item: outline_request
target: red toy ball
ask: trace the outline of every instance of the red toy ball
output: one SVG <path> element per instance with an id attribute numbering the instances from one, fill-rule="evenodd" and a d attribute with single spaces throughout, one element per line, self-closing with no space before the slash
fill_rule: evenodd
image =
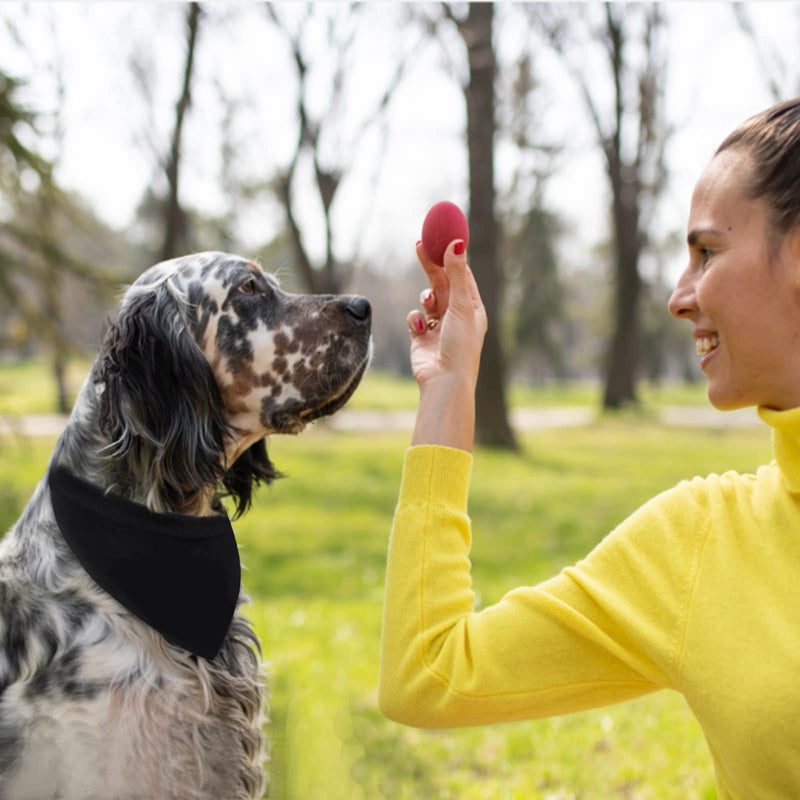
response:
<path id="1" fill-rule="evenodd" d="M 423 222 L 421 239 L 425 252 L 432 261 L 439 266 L 443 266 L 444 254 L 448 246 L 453 240 L 460 239 L 468 245 L 469 237 L 468 223 L 465 216 L 458 206 L 448 201 L 442 201 L 435 204 L 428 212 Z"/>

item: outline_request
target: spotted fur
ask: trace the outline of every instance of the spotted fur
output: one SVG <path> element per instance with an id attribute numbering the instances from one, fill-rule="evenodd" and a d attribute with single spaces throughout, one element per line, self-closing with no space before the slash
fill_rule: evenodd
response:
<path id="1" fill-rule="evenodd" d="M 237 256 L 205 253 L 164 262 L 146 271 L 125 295 L 48 466 L 63 465 L 89 482 L 160 512 L 207 515 L 221 512 L 223 496 L 229 495 L 237 517 L 247 509 L 255 486 L 278 476 L 266 453 L 265 435 L 299 432 L 316 417 L 335 412 L 348 398 L 364 373 L 370 354 L 370 306 L 363 297 L 288 295 L 259 267 Z M 246 618 L 237 611 L 223 646 L 213 662 L 191 655 L 136 619 L 92 581 L 74 558 L 55 521 L 45 474 L 15 526 L 0 543 L 0 800 L 248 800 L 261 797 L 265 787 L 265 695 L 258 642 Z"/>

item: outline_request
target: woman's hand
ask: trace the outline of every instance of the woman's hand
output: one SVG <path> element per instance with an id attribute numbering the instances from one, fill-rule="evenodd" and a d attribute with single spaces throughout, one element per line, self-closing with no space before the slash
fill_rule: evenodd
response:
<path id="1" fill-rule="evenodd" d="M 429 260 L 421 244 L 417 244 L 417 256 L 430 281 L 430 288 L 421 295 L 423 311 L 417 310 L 408 313 L 407 322 L 411 337 L 411 360 L 412 372 L 420 387 L 420 402 L 412 444 L 438 444 L 471 450 L 474 433 L 474 395 L 483 341 L 487 326 L 485 310 L 473 275 L 467 263 L 464 242 L 457 240 L 449 244 L 445 253 L 443 269 Z"/>

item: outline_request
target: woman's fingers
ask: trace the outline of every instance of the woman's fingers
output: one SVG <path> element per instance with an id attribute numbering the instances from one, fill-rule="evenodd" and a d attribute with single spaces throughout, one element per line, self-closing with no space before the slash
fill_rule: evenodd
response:
<path id="1" fill-rule="evenodd" d="M 475 317 L 475 321 L 482 324 L 485 331 L 485 311 L 474 276 L 467 262 L 466 247 L 463 241 L 457 240 L 450 245 L 445 252 L 444 260 L 450 286 L 449 301 L 452 310 L 467 317 Z"/>
<path id="2" fill-rule="evenodd" d="M 417 256 L 429 280 L 431 294 L 425 299 L 421 299 L 427 314 L 441 317 L 446 310 L 449 300 L 449 280 L 444 269 L 433 263 L 428 257 L 420 241 L 416 248 Z"/>
<path id="3" fill-rule="evenodd" d="M 444 312 L 444 308 L 440 309 L 437 296 L 432 289 L 425 289 L 420 296 L 420 302 L 427 320 L 427 322 L 440 319 Z"/>
<path id="4" fill-rule="evenodd" d="M 431 287 L 435 292 L 444 289 L 448 287 L 448 279 L 442 268 L 430 260 L 420 240 L 416 246 L 416 251 L 418 259 L 428 277 Z"/>
<path id="5" fill-rule="evenodd" d="M 424 314 L 418 310 L 414 310 L 408 313 L 406 320 L 407 325 L 412 336 L 421 334 L 425 332 L 427 328 L 426 319 Z"/>
<path id="6" fill-rule="evenodd" d="M 452 297 L 457 294 L 462 298 L 471 297 L 471 290 L 469 286 L 469 276 L 470 272 L 467 262 L 465 243 L 461 240 L 456 240 L 448 245 L 444 255 L 444 270 L 447 275 Z"/>
<path id="7" fill-rule="evenodd" d="M 430 260 L 419 242 L 417 246 L 418 257 L 432 284 L 431 288 L 426 289 L 420 293 L 421 312 L 417 310 L 410 312 L 406 319 L 411 334 L 420 334 L 432 329 L 439 323 L 451 303 L 463 313 L 469 314 L 483 309 L 477 285 L 466 260 L 466 244 L 461 240 L 454 240 L 448 247 L 444 255 L 445 268 L 439 267 Z"/>

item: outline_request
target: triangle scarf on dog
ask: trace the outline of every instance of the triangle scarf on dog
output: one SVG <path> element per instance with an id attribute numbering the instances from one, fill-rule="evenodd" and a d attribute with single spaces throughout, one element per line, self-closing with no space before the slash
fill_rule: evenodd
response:
<path id="1" fill-rule="evenodd" d="M 240 592 L 241 571 L 238 550 L 228 516 L 199 517 L 154 513 L 142 505 L 103 491 L 75 476 L 62 466 L 50 470 L 49 484 L 56 521 L 67 543 L 86 572 L 107 592 L 138 618 L 160 633 L 169 641 L 209 660 L 216 656 L 229 630 Z"/>

